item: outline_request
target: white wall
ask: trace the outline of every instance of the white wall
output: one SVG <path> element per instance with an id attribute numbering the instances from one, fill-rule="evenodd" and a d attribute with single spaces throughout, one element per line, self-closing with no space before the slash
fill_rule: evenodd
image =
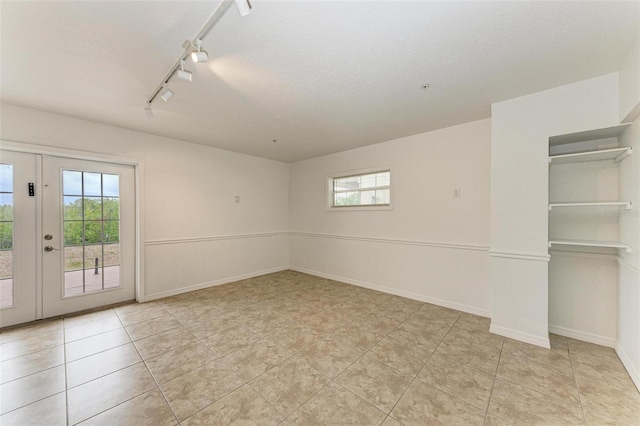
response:
<path id="1" fill-rule="evenodd" d="M 548 347 L 549 298 L 548 289 L 548 202 L 549 198 L 548 139 L 551 136 L 610 126 L 618 124 L 618 74 L 615 73 L 498 103 L 492 105 L 491 176 L 491 242 L 492 332 L 506 336 Z"/>
<path id="2" fill-rule="evenodd" d="M 629 122 L 640 116 L 640 39 L 628 53 L 626 58 L 620 71 L 619 100 L 619 117 L 621 122 Z"/>
<path id="3" fill-rule="evenodd" d="M 289 169 L 288 164 L 212 148 L 2 103 L 0 119 L 0 139 L 84 151 L 144 159 L 144 242 L 146 289 L 142 298 L 147 300 L 251 275 L 288 267 Z M 241 196 L 241 203 L 235 203 L 235 195 Z"/>
<path id="4" fill-rule="evenodd" d="M 640 389 L 640 244 L 640 118 L 637 118 L 620 138 L 620 146 L 633 146 L 634 154 L 620 163 L 618 170 L 619 183 L 618 183 L 620 199 L 632 201 L 633 210 L 623 212 L 619 219 L 618 228 L 620 239 L 632 246 L 632 253 L 620 252 L 618 259 L 618 339 L 616 350 L 636 384 Z"/>
<path id="5" fill-rule="evenodd" d="M 295 163 L 291 167 L 290 217 L 291 239 L 291 265 L 295 269 L 488 316 L 491 308 L 488 276 L 490 137 L 490 120 L 483 120 Z M 392 166 L 394 209 L 390 211 L 325 211 L 326 175 L 379 166 Z M 453 198 L 454 188 L 461 188 L 461 198 Z"/>

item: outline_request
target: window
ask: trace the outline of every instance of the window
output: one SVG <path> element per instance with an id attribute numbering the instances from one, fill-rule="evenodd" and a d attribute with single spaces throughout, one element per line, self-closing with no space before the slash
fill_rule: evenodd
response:
<path id="1" fill-rule="evenodd" d="M 119 193 L 119 175 L 63 170 L 64 228 L 65 297 L 96 291 L 119 287 L 120 264 L 119 213 L 120 208 Z"/>
<path id="2" fill-rule="evenodd" d="M 7 164 L 0 164 L 0 308 L 14 306 L 13 271 L 13 176 L 13 165 Z"/>
<path id="3" fill-rule="evenodd" d="M 390 168 L 384 168 L 382 169 L 364 170 L 348 173 L 332 175 L 328 177 L 328 210 L 355 208 L 372 209 L 391 209 L 391 172 Z"/>

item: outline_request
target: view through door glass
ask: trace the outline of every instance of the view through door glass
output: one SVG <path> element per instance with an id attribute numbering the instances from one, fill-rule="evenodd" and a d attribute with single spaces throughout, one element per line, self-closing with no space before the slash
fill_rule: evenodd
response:
<path id="1" fill-rule="evenodd" d="M 13 165 L 9 164 L 0 164 L 0 308 L 14 306 L 13 270 L 13 190 L 14 186 L 13 181 Z"/>
<path id="2" fill-rule="evenodd" d="M 112 174 L 64 170 L 62 174 L 63 182 L 63 190 L 62 194 L 64 206 L 63 228 L 64 244 L 64 297 L 120 287 L 120 209 L 119 176 Z"/>

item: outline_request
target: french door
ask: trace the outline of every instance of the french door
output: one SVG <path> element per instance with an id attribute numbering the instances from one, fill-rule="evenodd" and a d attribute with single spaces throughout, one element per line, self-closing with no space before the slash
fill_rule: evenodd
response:
<path id="1" fill-rule="evenodd" d="M 5 326 L 36 319 L 49 317 L 135 299 L 135 189 L 134 168 L 130 166 L 59 157 L 1 151 L 0 162 L 6 175 L 9 165 L 13 171 L 11 186 L 3 174 L 0 189 L 0 209 L 6 234 L 12 224 L 12 276 L 1 270 L 3 304 L 0 308 L 0 325 Z M 10 194 L 12 199 L 13 216 L 6 215 L 2 209 L 7 209 Z M 0 253 L 7 259 L 9 250 L 3 246 Z M 10 159 L 14 157 L 22 159 L 24 165 Z M 34 185 L 30 195 L 29 183 Z M 13 192 L 7 191 L 10 185 Z"/>

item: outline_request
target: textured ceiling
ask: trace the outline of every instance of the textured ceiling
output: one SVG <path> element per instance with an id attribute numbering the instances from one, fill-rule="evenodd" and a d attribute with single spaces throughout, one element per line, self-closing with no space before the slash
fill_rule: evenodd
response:
<path id="1" fill-rule="evenodd" d="M 252 13 L 242 19 L 232 7 L 203 42 L 212 59 L 207 64 L 187 64 L 194 74 L 192 84 L 174 79 L 169 84 L 175 95 L 167 104 L 159 99 L 153 103 L 154 119 L 147 119 L 143 109 L 148 96 L 181 53 L 183 40 L 193 38 L 220 3 L 207 1 L 1 1 L 1 100 L 5 102 L 282 161 L 295 161 L 488 117 L 492 103 L 619 70 L 626 53 L 640 37 L 640 2 L 565 2 L 297 1 L 293 2 L 254 0 Z M 423 83 L 431 84 L 428 91 L 420 90 Z"/>

